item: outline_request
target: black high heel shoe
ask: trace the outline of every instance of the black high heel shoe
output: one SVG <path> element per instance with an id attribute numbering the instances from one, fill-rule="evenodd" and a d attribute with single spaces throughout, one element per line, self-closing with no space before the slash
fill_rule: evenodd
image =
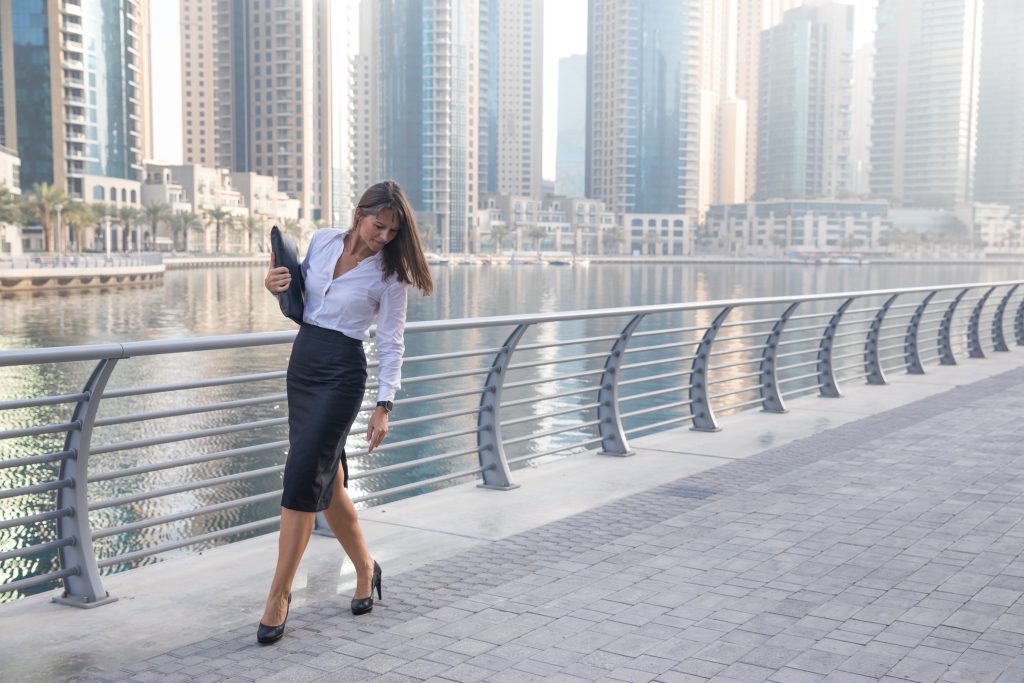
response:
<path id="1" fill-rule="evenodd" d="M 372 611 L 374 604 L 373 593 L 376 589 L 378 599 L 382 599 L 381 584 L 382 570 L 378 563 L 374 560 L 374 566 L 371 587 L 370 596 L 366 598 L 354 598 L 351 602 L 351 610 L 354 615 L 360 615 Z"/>
<path id="2" fill-rule="evenodd" d="M 258 627 L 257 636 L 257 641 L 261 644 L 270 644 L 280 640 L 283 635 L 289 612 L 290 610 L 291 596 L 289 594 L 285 617 L 281 624 L 277 626 L 268 626 L 260 622 Z"/>

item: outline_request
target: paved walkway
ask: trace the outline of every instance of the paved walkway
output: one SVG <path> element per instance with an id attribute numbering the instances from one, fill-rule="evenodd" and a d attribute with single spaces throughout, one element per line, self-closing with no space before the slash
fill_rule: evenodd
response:
<path id="1" fill-rule="evenodd" d="M 97 680 L 161 681 L 496 681 L 559 680 L 803 682 L 936 681 L 1019 683 L 1024 680 L 1024 453 L 1024 369 L 1018 369 L 729 463 L 397 575 L 384 573 L 384 598 L 370 615 L 352 617 L 345 596 L 293 609 L 285 638 L 273 647 L 256 646 L 253 624 L 127 667 Z"/>

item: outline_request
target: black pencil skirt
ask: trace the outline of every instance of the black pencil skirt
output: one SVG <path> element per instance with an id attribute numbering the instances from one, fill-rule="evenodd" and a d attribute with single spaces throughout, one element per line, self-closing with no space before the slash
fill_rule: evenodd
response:
<path id="1" fill-rule="evenodd" d="M 287 395 L 289 415 L 289 449 L 284 472 L 282 507 L 298 511 L 319 512 L 329 507 L 340 463 L 343 470 L 343 485 L 348 486 L 348 471 L 344 448 L 349 431 L 360 409 L 365 389 L 367 369 L 362 343 L 339 332 L 303 323 L 294 342 L 287 371 Z"/>

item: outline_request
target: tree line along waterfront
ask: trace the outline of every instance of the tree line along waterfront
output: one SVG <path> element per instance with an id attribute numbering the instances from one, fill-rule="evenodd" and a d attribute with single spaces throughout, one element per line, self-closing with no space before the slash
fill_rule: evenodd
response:
<path id="1" fill-rule="evenodd" d="M 0 224 L 22 226 L 22 252 L 62 253 L 164 251 L 177 251 L 187 253 L 252 253 L 266 251 L 266 232 L 272 224 L 279 224 L 284 229 L 297 235 L 304 230 L 297 219 L 290 218 L 278 219 L 256 215 L 241 216 L 229 208 L 218 206 L 198 211 L 173 211 L 170 205 L 158 202 L 140 205 L 76 201 L 54 185 L 38 182 L 26 194 L 16 194 L 0 184 Z M 37 225 L 36 234 L 23 228 Z"/>
<path id="2" fill-rule="evenodd" d="M 471 241 L 473 253 L 536 252 L 539 259 L 546 251 L 551 259 L 563 256 L 691 256 L 812 259 L 830 258 L 879 259 L 947 259 L 1024 258 L 1024 220 L 998 207 L 953 211 L 893 208 L 881 201 L 768 201 L 711 208 L 702 223 L 694 224 L 684 216 L 613 214 L 600 201 L 553 197 L 542 200 L 489 198 L 480 212 L 480 229 Z M 316 229 L 330 225 L 325 219 L 313 222 L 261 213 L 239 205 L 165 203 L 159 200 L 141 204 L 74 200 L 53 184 L 38 183 L 21 195 L 0 184 L 0 256 L 39 253 L 116 253 L 154 251 L 194 254 L 250 254 L 266 252 L 268 228 L 276 224 L 304 244 Z M 419 224 L 426 251 L 444 251 L 443 229 L 427 219 Z"/>

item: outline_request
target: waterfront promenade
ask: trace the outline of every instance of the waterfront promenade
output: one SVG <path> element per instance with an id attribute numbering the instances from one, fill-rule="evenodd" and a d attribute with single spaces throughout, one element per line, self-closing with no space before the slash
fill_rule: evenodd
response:
<path id="1" fill-rule="evenodd" d="M 842 399 L 803 398 L 785 415 L 748 412 L 727 418 L 723 433 L 665 432 L 634 441 L 635 457 L 573 456 L 516 474 L 522 487 L 505 493 L 461 486 L 364 511 L 365 530 L 384 573 L 384 598 L 370 615 L 353 617 L 347 607 L 353 580 L 334 539 L 314 537 L 300 573 L 286 637 L 274 647 L 257 647 L 254 636 L 273 557 L 276 534 L 110 577 L 106 585 L 120 601 L 92 610 L 67 609 L 39 596 L 0 606 L 0 655 L 4 680 L 259 681 L 437 680 L 476 681 L 562 680 L 843 682 L 894 681 L 1024 681 L 1024 458 L 1024 358 L 1016 347 L 1013 352 L 931 369 L 923 376 L 896 375 L 891 386 L 853 386 Z"/>

